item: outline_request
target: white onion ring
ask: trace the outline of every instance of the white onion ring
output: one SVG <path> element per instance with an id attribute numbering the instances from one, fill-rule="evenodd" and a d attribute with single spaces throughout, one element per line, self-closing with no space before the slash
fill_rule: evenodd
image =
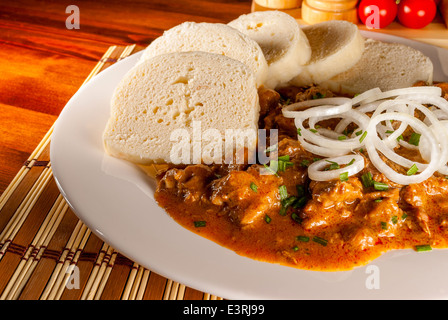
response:
<path id="1" fill-rule="evenodd" d="M 323 147 L 308 142 L 300 136 L 298 136 L 298 139 L 304 149 L 311 153 L 321 156 L 326 157 L 333 157 L 345 155 L 353 150 L 349 149 L 339 149 Z"/>
<path id="2" fill-rule="evenodd" d="M 295 124 L 298 130 L 298 138 L 304 149 L 314 154 L 334 159 L 338 159 L 345 156 L 354 158 L 349 154 L 365 145 L 372 164 L 390 180 L 403 185 L 424 181 L 437 171 L 443 174 L 448 174 L 448 120 L 443 125 L 441 120 L 448 119 L 448 101 L 441 97 L 442 91 L 440 87 L 430 86 L 395 89 L 383 92 L 378 88 L 371 89 L 351 99 L 339 97 L 319 99 L 301 102 L 284 107 L 282 111 L 284 116 L 290 118 L 295 118 Z M 414 162 L 398 154 L 394 150 L 399 144 L 403 147 L 419 152 L 427 163 Z M 400 174 L 386 164 L 377 153 L 380 152 L 387 158 L 398 165 L 409 168 L 415 164 L 418 169 L 416 173 L 411 175 Z M 416 146 L 398 138 L 404 133 L 408 126 L 421 135 L 420 145 Z M 311 172 L 319 176 L 312 180 L 330 180 L 338 177 L 338 171 L 333 172 L 314 170 L 322 167 L 314 165 Z M 334 129 L 317 128 L 317 123 L 325 120 L 339 118 L 340 120 Z M 352 123 L 358 126 L 352 134 L 345 136 L 341 140 L 341 136 L 347 128 Z M 413 115 L 416 109 L 423 113 L 426 117 L 423 123 Z M 395 129 L 391 122 L 395 120 L 401 122 L 400 126 Z M 361 132 L 368 134 L 363 140 L 357 135 Z M 431 110 L 422 104 L 429 104 L 434 106 Z M 309 129 L 302 124 L 307 120 Z M 366 113 L 373 113 L 370 117 Z"/>
<path id="3" fill-rule="evenodd" d="M 304 119 L 300 118 L 295 118 L 295 124 L 298 129 L 302 137 L 306 140 L 322 147 L 339 149 L 352 150 L 362 147 L 362 142 L 359 141 L 359 137 L 349 138 L 349 137 L 345 140 L 339 140 L 327 137 L 322 135 L 318 132 L 314 133 L 304 127 L 303 124 Z M 350 118 L 351 121 L 357 123 L 361 130 L 365 130 L 368 125 L 368 117 L 365 115 L 355 110 L 351 110 L 351 111 L 340 114 L 339 116 L 345 118 Z"/>
<path id="4" fill-rule="evenodd" d="M 377 100 L 376 97 L 378 96 L 383 92 L 380 90 L 381 89 L 377 87 L 366 91 L 352 98 L 352 105 L 356 105 L 362 103 L 363 101 L 372 99 Z"/>
<path id="5" fill-rule="evenodd" d="M 334 97 L 330 98 L 324 98 L 304 101 L 288 105 L 282 109 L 283 116 L 289 118 L 307 118 L 315 116 L 331 116 L 339 114 L 348 111 L 352 108 L 352 100 L 348 98 L 342 97 Z M 296 109 L 307 106 L 311 107 L 304 110 L 299 111 L 294 109 Z"/>
<path id="6" fill-rule="evenodd" d="M 308 174 L 309 178 L 315 181 L 324 181 L 336 179 L 339 179 L 341 174 L 347 172 L 347 176 L 352 176 L 364 169 L 364 158 L 360 155 L 356 154 L 354 155 L 347 155 L 325 159 L 319 160 L 311 164 L 308 168 Z M 330 165 L 328 161 L 338 163 L 339 165 L 343 165 L 349 163 L 354 159 L 353 163 L 345 167 L 333 170 L 323 171 L 321 170 Z"/>
<path id="7" fill-rule="evenodd" d="M 372 117 L 368 127 L 368 133 L 365 140 L 366 141 L 365 146 L 372 164 L 390 180 L 396 183 L 403 185 L 422 182 L 432 176 L 438 168 L 440 152 L 437 141 L 433 131 L 420 120 L 406 113 L 400 113 L 395 112 L 380 114 Z M 386 164 L 381 158 L 378 153 L 377 148 L 383 150 L 391 150 L 388 148 L 381 148 L 381 141 L 376 134 L 376 124 L 386 120 L 394 120 L 401 121 L 411 126 L 423 136 L 427 137 L 430 148 L 430 159 L 429 164 L 425 165 L 423 171 L 417 164 L 417 168 L 421 170 L 419 174 L 409 175 L 404 175 L 395 171 Z M 402 158 L 402 164 L 406 164 L 407 167 L 411 167 L 414 162 L 397 155 L 397 159 L 389 159 L 395 162 Z M 387 157 L 388 157 L 388 154 L 383 154 Z"/>
<path id="8" fill-rule="evenodd" d="M 442 89 L 440 87 L 432 86 L 422 86 L 420 87 L 412 87 L 396 89 L 391 90 L 379 93 L 378 95 L 374 95 L 369 98 L 364 99 L 363 102 L 364 103 L 372 102 L 377 100 L 388 99 L 395 97 L 408 95 L 412 95 L 419 94 L 433 96 L 438 96 L 440 97 L 442 93 Z"/>
<path id="9" fill-rule="evenodd" d="M 448 101 L 439 95 L 438 96 L 421 94 L 409 94 L 407 95 L 402 95 L 397 97 L 397 99 L 402 99 L 411 100 L 414 102 L 422 104 L 429 104 L 437 107 L 438 108 L 447 115 L 448 115 Z"/>
<path id="10" fill-rule="evenodd" d="M 394 132 L 390 134 L 387 134 L 387 130 L 382 128 L 381 125 L 378 125 L 377 128 L 380 135 L 388 146 L 391 148 L 395 148 L 398 144 L 397 138 L 404 132 L 407 126 L 407 123 L 402 123 L 398 129 L 394 129 L 390 121 L 386 121 L 386 128 Z M 372 118 L 380 114 L 384 111 L 389 112 L 397 112 L 408 113 L 409 111 L 406 105 L 408 101 L 406 100 L 386 100 L 379 104 L 376 109 L 373 113 L 371 117 Z"/>

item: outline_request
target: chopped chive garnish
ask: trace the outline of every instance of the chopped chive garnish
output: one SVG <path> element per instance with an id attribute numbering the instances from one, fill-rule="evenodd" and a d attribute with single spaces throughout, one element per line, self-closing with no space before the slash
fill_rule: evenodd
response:
<path id="1" fill-rule="evenodd" d="M 285 185 L 281 185 L 280 187 L 279 185 L 279 189 L 280 199 L 282 200 L 286 199 L 288 197 L 288 193 L 287 189 Z"/>
<path id="2" fill-rule="evenodd" d="M 361 177 L 361 181 L 364 187 L 367 188 L 373 186 L 373 178 L 371 172 L 365 172 Z"/>
<path id="3" fill-rule="evenodd" d="M 404 212 L 401 218 L 403 221 L 406 220 L 406 219 L 408 215 L 405 213 Z"/>
<path id="4" fill-rule="evenodd" d="M 302 222 L 302 220 L 297 213 L 292 213 L 291 216 L 292 219 L 297 222 L 300 223 Z"/>
<path id="5" fill-rule="evenodd" d="M 347 166 L 352 165 L 355 161 L 355 159 L 352 159 L 347 165 Z"/>
<path id="6" fill-rule="evenodd" d="M 318 157 L 314 158 L 313 157 L 313 162 L 315 162 L 321 160 L 321 158 L 316 158 Z"/>
<path id="7" fill-rule="evenodd" d="M 288 208 L 283 206 L 282 206 L 279 211 L 279 215 L 284 216 L 286 215 L 287 211 Z"/>
<path id="8" fill-rule="evenodd" d="M 389 189 L 389 186 L 385 183 L 375 181 L 374 180 L 373 185 L 375 189 L 380 191 L 384 191 Z"/>
<path id="9" fill-rule="evenodd" d="M 297 128 L 297 133 L 300 137 L 301 135 L 301 128 Z"/>
<path id="10" fill-rule="evenodd" d="M 206 225 L 206 221 L 194 221 L 194 226 L 197 227 L 205 227 Z"/>
<path id="11" fill-rule="evenodd" d="M 308 167 L 310 162 L 309 160 L 305 159 L 300 162 L 300 166 L 304 167 Z"/>
<path id="12" fill-rule="evenodd" d="M 416 251 L 418 252 L 431 251 L 432 249 L 433 248 L 429 245 L 416 245 L 415 248 Z"/>
<path id="13" fill-rule="evenodd" d="M 317 236 L 316 236 L 311 239 L 315 242 L 324 246 L 326 246 L 328 242 L 327 240 Z"/>
<path id="14" fill-rule="evenodd" d="M 363 132 L 363 130 L 358 130 L 360 131 L 356 131 L 355 134 L 357 136 L 361 135 Z"/>
<path id="15" fill-rule="evenodd" d="M 271 218 L 267 215 L 265 215 L 264 219 L 266 223 L 270 224 L 269 223 L 271 222 Z"/>
<path id="16" fill-rule="evenodd" d="M 381 198 L 373 200 L 378 203 L 383 201 L 382 200 Z"/>
<path id="17" fill-rule="evenodd" d="M 258 188 L 258 186 L 253 182 L 251 182 L 250 187 L 254 192 L 257 192 Z"/>
<path id="18" fill-rule="evenodd" d="M 325 94 L 323 94 L 319 92 L 318 92 L 314 95 L 313 95 L 312 99 L 318 99 L 323 98 L 327 95 Z"/>
<path id="19" fill-rule="evenodd" d="M 330 166 L 325 170 L 332 170 L 339 169 L 340 167 L 340 165 L 336 162 L 328 160 L 324 160 L 330 163 Z"/>
<path id="20" fill-rule="evenodd" d="M 287 162 L 284 162 L 285 168 L 289 166 L 294 166 L 294 163 L 289 161 L 285 161 Z"/>
<path id="21" fill-rule="evenodd" d="M 418 168 L 416 164 L 413 164 L 407 172 L 407 174 L 408 176 L 416 174 L 418 172 Z"/>
<path id="22" fill-rule="evenodd" d="M 286 167 L 285 164 L 285 162 L 283 161 L 278 161 L 278 171 L 280 172 L 284 172 Z"/>
<path id="23" fill-rule="evenodd" d="M 362 143 L 367 135 L 367 131 L 364 131 L 360 138 L 359 137 L 359 142 Z"/>
<path id="24" fill-rule="evenodd" d="M 410 138 L 409 141 L 410 144 L 417 146 L 419 145 L 419 141 L 420 141 L 421 134 L 420 134 L 413 132 L 415 133 L 412 133 Z"/>
<path id="25" fill-rule="evenodd" d="M 297 246 L 295 246 L 291 249 L 294 251 L 298 251 L 299 249 L 299 247 Z"/>
<path id="26" fill-rule="evenodd" d="M 304 242 L 309 242 L 309 237 L 307 236 L 298 236 L 295 238 L 299 241 Z"/>
<path id="27" fill-rule="evenodd" d="M 338 136 L 338 140 L 346 140 L 347 138 L 347 136 L 343 135 L 342 136 Z"/>
<path id="28" fill-rule="evenodd" d="M 401 135 L 397 137 L 396 140 L 398 141 L 403 140 L 403 136 Z M 387 134 L 391 134 L 395 132 L 396 131 L 391 130 L 387 130 L 386 132 Z"/>
<path id="29" fill-rule="evenodd" d="M 288 166 L 293 166 L 294 164 L 295 163 L 288 161 L 290 156 L 282 156 L 284 157 L 279 157 L 278 166 L 278 171 L 283 172 L 285 171 Z M 288 160 L 281 160 L 280 158 L 284 159 L 288 159 Z"/>
<path id="30" fill-rule="evenodd" d="M 288 207 L 292 205 L 296 202 L 297 198 L 298 197 L 292 196 L 289 197 L 281 201 L 282 206 L 287 208 Z"/>
<path id="31" fill-rule="evenodd" d="M 340 181 L 347 181 L 348 179 L 348 172 L 344 172 L 339 175 Z"/>
<path id="32" fill-rule="evenodd" d="M 398 141 L 403 140 L 403 136 L 401 135 L 397 137 L 396 140 Z M 392 130 L 387 130 L 386 133 L 391 134 L 395 132 Z"/>
<path id="33" fill-rule="evenodd" d="M 316 129 L 310 128 L 309 130 L 314 133 L 317 133 L 318 131 Z"/>
<path id="34" fill-rule="evenodd" d="M 300 208 L 304 206 L 307 202 L 307 197 L 303 196 L 301 197 L 296 201 L 294 203 L 292 206 L 294 207 L 292 208 Z"/>
<path id="35" fill-rule="evenodd" d="M 289 155 L 286 155 L 278 157 L 278 160 L 281 161 L 289 161 L 290 159 Z"/>
<path id="36" fill-rule="evenodd" d="M 383 230 L 387 230 L 388 226 L 387 228 L 387 222 L 381 222 L 381 226 Z"/>
<path id="37" fill-rule="evenodd" d="M 279 161 L 278 164 L 278 171 L 283 172 L 286 170 L 286 162 L 284 161 Z"/>
<path id="38" fill-rule="evenodd" d="M 397 224 L 398 220 L 398 218 L 395 214 L 394 216 L 392 216 L 391 220 L 393 224 Z"/>

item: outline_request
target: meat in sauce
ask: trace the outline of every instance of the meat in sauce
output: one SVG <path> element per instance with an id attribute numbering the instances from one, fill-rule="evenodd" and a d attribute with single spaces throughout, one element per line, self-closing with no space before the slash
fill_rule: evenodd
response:
<path id="1" fill-rule="evenodd" d="M 286 103 L 331 96 L 335 94 L 321 88 L 313 86 L 306 88 L 284 88 L 278 92 L 265 89 L 259 91 L 261 109 L 259 125 L 263 129 L 279 129 L 278 156 L 289 156 L 289 165 L 274 175 L 261 175 L 262 164 L 242 165 L 192 165 L 168 169 L 158 176 L 158 186 L 155 196 L 159 204 L 181 225 L 244 256 L 259 260 L 312 270 L 348 270 L 367 263 L 388 250 L 410 248 L 426 245 L 436 248 L 448 248 L 448 178 L 441 176 L 433 176 L 422 183 L 404 186 L 393 183 L 370 165 L 367 157 L 361 152 L 367 162 L 364 170 L 344 181 L 311 181 L 307 175 L 307 166 L 316 160 L 316 156 L 303 149 L 297 139 L 294 121 L 282 116 L 281 109 Z M 372 186 L 371 181 L 382 182 L 384 187 L 379 189 Z M 448 85 L 440 84 L 444 91 L 448 99 Z"/>

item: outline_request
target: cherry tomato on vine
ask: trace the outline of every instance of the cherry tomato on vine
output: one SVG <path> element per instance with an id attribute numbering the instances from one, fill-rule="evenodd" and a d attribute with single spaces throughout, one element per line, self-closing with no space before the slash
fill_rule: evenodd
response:
<path id="1" fill-rule="evenodd" d="M 405 26 L 409 28 L 419 29 L 424 27 L 430 23 L 434 18 L 436 14 L 437 10 L 436 3 L 432 0 L 400 0 L 398 7 L 397 17 L 400 23 Z"/>
<path id="2" fill-rule="evenodd" d="M 380 28 L 384 28 L 394 21 L 396 17 L 397 13 L 397 7 L 396 0 L 361 0 L 358 7 L 358 15 L 363 24 L 364 24 L 368 27 L 377 29 Z"/>

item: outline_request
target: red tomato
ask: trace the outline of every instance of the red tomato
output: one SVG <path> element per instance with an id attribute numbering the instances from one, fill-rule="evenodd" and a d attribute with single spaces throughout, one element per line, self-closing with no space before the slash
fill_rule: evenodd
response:
<path id="1" fill-rule="evenodd" d="M 358 15 L 363 24 L 364 24 L 368 27 L 376 29 L 384 28 L 394 21 L 396 17 L 397 13 L 397 5 L 395 0 L 361 0 L 358 7 Z"/>
<path id="2" fill-rule="evenodd" d="M 437 7 L 434 0 L 401 0 L 398 6 L 398 11 L 397 16 L 400 23 L 405 26 L 409 28 L 416 28 L 414 29 L 422 28 L 429 24 L 434 18 L 436 14 Z"/>

